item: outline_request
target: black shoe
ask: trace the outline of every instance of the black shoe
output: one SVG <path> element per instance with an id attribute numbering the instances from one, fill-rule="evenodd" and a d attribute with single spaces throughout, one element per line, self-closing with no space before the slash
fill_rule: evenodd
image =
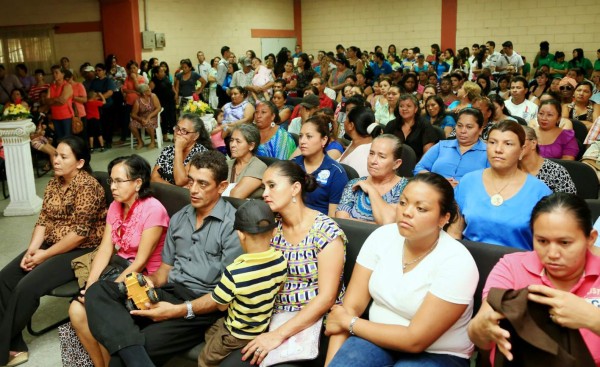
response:
<path id="1" fill-rule="evenodd" d="M 105 150 L 104 146 L 103 148 L 102 146 L 99 151 L 102 152 L 106 151 Z"/>

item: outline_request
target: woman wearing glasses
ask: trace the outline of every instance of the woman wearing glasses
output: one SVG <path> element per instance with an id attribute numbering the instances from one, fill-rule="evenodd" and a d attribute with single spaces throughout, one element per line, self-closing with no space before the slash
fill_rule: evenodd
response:
<path id="1" fill-rule="evenodd" d="M 109 356 L 92 335 L 88 326 L 87 317 L 84 305 L 85 299 L 85 291 L 94 283 L 100 279 L 122 282 L 128 273 L 137 272 L 147 275 L 156 271 L 161 263 L 161 254 L 169 222 L 169 217 L 165 208 L 159 201 L 151 196 L 150 183 L 150 165 L 146 160 L 136 154 L 128 157 L 119 157 L 109 163 L 108 168 L 110 175 L 108 180 L 114 200 L 108 210 L 104 235 L 92 263 L 88 279 L 76 302 L 72 302 L 69 311 L 72 325 L 95 366 L 101 367 L 108 364 Z M 105 269 L 109 264 L 116 268 L 116 272 L 105 274 Z M 117 254 L 113 256 L 113 248 L 118 248 Z"/>
<path id="2" fill-rule="evenodd" d="M 180 186 L 186 186 L 188 182 L 186 167 L 193 156 L 197 153 L 213 149 L 210 137 L 204 126 L 203 122 L 198 115 L 188 113 L 182 115 L 174 128 L 174 144 L 163 148 L 152 172 L 151 179 L 152 182 L 158 182 Z"/>

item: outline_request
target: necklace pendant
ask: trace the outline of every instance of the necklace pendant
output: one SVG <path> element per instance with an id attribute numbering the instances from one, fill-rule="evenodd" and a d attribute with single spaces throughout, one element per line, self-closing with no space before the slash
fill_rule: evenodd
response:
<path id="1" fill-rule="evenodd" d="M 498 206 L 502 205 L 504 201 L 503 197 L 500 194 L 496 194 L 492 196 L 491 197 L 490 201 L 493 206 Z"/>

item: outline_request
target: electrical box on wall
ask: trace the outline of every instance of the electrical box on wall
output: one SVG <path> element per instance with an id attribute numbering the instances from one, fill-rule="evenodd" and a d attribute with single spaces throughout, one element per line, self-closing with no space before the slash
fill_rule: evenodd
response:
<path id="1" fill-rule="evenodd" d="M 153 49 L 155 46 L 155 32 L 149 31 L 146 31 L 142 32 L 142 47 L 145 49 Z"/>
<path id="2" fill-rule="evenodd" d="M 165 34 L 163 33 L 156 33 L 155 36 L 155 44 L 157 48 L 164 48 L 166 44 L 165 39 Z"/>

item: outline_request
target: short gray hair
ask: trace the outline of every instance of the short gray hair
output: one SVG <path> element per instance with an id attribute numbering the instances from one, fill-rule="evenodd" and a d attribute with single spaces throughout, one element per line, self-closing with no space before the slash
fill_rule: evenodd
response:
<path id="1" fill-rule="evenodd" d="M 237 126 L 232 129 L 232 134 L 236 131 L 240 131 L 240 132 L 248 144 L 254 143 L 254 148 L 250 151 L 255 156 L 257 151 L 260 144 L 260 132 L 255 125 L 243 123 Z"/>
<path id="2" fill-rule="evenodd" d="M 146 91 L 150 90 L 150 86 L 149 88 L 148 84 L 139 84 L 136 89 L 140 94 L 144 94 Z"/>

